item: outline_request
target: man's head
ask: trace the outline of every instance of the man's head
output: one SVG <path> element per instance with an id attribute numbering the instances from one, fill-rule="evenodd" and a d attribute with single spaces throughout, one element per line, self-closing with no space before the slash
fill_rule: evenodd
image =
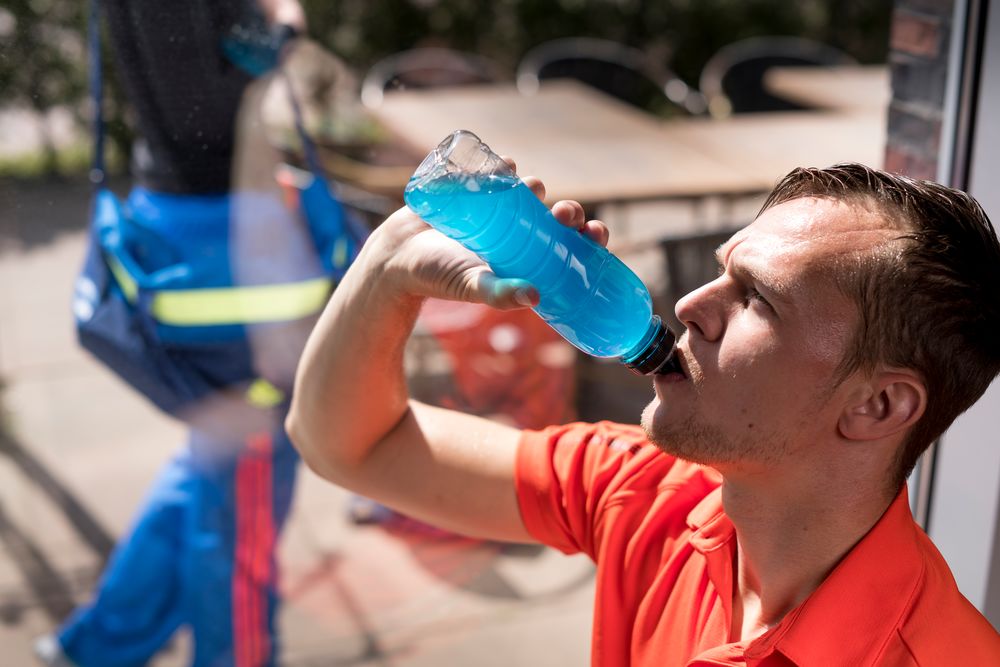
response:
<path id="1" fill-rule="evenodd" d="M 678 317 L 689 327 L 681 348 L 691 366 L 691 381 L 696 393 L 733 391 L 723 384 L 743 383 L 752 394 L 769 393 L 770 405 L 734 394 L 727 407 L 746 416 L 737 430 L 726 429 L 722 413 L 707 416 L 693 412 L 672 421 L 665 414 L 657 434 L 655 412 L 675 409 L 654 404 L 644 420 L 653 436 L 670 450 L 665 441 L 683 436 L 685 428 L 703 432 L 699 442 L 689 443 L 694 450 L 674 452 L 709 463 L 725 463 L 745 457 L 763 460 L 796 443 L 789 432 L 805 438 L 824 435 L 810 430 L 825 427 L 822 412 L 839 385 L 849 377 L 887 378 L 871 396 L 868 411 L 879 411 L 879 390 L 885 403 L 900 399 L 895 425 L 903 442 L 894 465 L 893 487 L 900 486 L 922 451 L 963 411 L 979 397 L 1000 370 L 1000 353 L 995 343 L 1000 326 L 1000 243 L 980 206 L 967 195 L 931 182 L 916 181 L 852 164 L 823 169 L 797 169 L 784 178 L 768 197 L 756 221 L 720 248 L 721 277 L 678 302 Z M 769 302 L 788 298 L 783 311 L 780 303 L 743 308 L 738 300 L 761 289 L 778 291 Z M 777 382 L 753 373 L 761 367 L 779 377 Z M 658 384 L 657 394 L 682 390 Z M 812 412 L 798 423 L 793 421 L 796 412 Z M 767 356 L 765 347 L 780 349 L 780 355 Z M 706 444 L 716 439 L 729 440 L 729 444 Z M 704 447 L 715 450 L 699 457 Z"/>
<path id="2" fill-rule="evenodd" d="M 895 484 L 901 485 L 923 451 L 963 412 L 981 396 L 1000 369 L 1000 245 L 995 231 L 981 206 L 965 193 L 928 181 L 921 181 L 877 171 L 854 163 L 823 169 L 797 169 L 784 178 L 772 192 L 761 210 L 801 197 L 830 197 L 876 212 L 895 233 L 883 243 L 849 257 L 832 272 L 842 291 L 858 306 L 859 319 L 838 373 L 840 379 L 856 371 L 872 372 L 881 366 L 916 370 L 926 386 L 928 397 L 925 413 L 911 429 L 898 455 Z"/>

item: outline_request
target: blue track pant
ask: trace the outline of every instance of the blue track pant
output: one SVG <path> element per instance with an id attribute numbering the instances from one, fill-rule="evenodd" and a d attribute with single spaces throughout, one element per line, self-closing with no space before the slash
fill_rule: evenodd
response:
<path id="1" fill-rule="evenodd" d="M 257 667 L 274 665 L 277 650 L 275 624 L 277 571 L 274 556 L 275 543 L 290 506 L 299 457 L 283 431 L 252 436 L 240 443 L 214 441 L 194 431 L 186 449 L 165 466 L 147 497 L 128 535 L 118 544 L 91 602 L 77 609 L 59 631 L 59 639 L 67 655 L 81 667 L 121 667 L 144 665 L 183 624 L 191 628 L 194 640 L 193 667 Z"/>

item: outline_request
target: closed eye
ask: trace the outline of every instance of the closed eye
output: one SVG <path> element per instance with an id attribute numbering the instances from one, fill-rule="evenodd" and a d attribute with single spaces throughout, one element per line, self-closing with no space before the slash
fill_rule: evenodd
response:
<path id="1" fill-rule="evenodd" d="M 755 302 L 757 302 L 773 310 L 773 308 L 764 296 L 755 288 L 749 287 L 744 298 L 745 304 L 748 306 Z"/>

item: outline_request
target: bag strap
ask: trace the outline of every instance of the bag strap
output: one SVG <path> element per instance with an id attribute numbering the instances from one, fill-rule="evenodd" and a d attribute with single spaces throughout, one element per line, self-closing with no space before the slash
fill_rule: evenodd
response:
<path id="1" fill-rule="evenodd" d="M 138 303 L 140 290 L 149 289 L 147 307 L 154 319 L 163 324 L 185 327 L 256 323 L 296 319 L 315 313 L 323 307 L 334 284 L 329 276 L 296 282 L 266 285 L 209 289 L 160 290 L 150 287 L 150 278 L 124 251 L 120 243 L 102 243 L 106 261 L 126 299 L 133 303 Z M 117 199 L 104 188 L 106 177 L 105 154 L 105 127 L 102 101 L 103 93 L 99 0 L 91 0 L 88 25 L 89 83 L 93 112 L 94 145 L 90 177 L 95 189 L 93 218 L 98 221 L 119 219 L 122 214 Z M 294 122 L 310 170 L 331 205 L 343 211 L 341 204 L 330 192 L 322 171 L 315 144 L 305 129 L 300 106 L 290 77 L 278 64 L 278 75 L 284 79 L 293 112 Z M 350 215 L 340 214 L 347 233 L 359 247 L 367 237 L 367 230 Z"/>
<path id="2" fill-rule="evenodd" d="M 284 67 L 279 64 L 279 75 L 284 80 L 293 114 L 293 123 L 300 138 L 303 152 L 309 171 L 327 192 L 325 193 L 343 210 L 342 204 L 331 192 L 320 161 L 315 143 L 305 128 L 303 116 L 294 87 L 292 79 Z M 346 231 L 357 248 L 364 244 L 369 234 L 368 229 L 353 216 L 344 211 L 341 217 Z"/>
<path id="3" fill-rule="evenodd" d="M 88 24 L 89 85 L 93 118 L 93 151 L 92 166 L 89 177 L 96 191 L 103 188 L 106 178 L 104 147 L 105 130 L 103 112 L 103 89 L 99 0 L 91 0 L 90 5 Z"/>
<path id="4" fill-rule="evenodd" d="M 293 125 L 299 139 L 307 170 L 311 173 L 315 184 L 307 188 L 321 200 L 324 216 L 332 212 L 337 221 L 336 226 L 342 228 L 343 235 L 339 240 L 357 248 L 363 245 L 370 231 L 354 216 L 345 212 L 341 199 L 333 194 L 321 163 L 315 142 L 306 129 L 302 111 L 292 78 L 280 58 L 282 50 L 288 42 L 298 36 L 298 31 L 290 25 L 277 25 L 266 31 L 259 22 L 251 20 L 249 25 L 236 25 L 222 41 L 223 52 L 231 62 L 244 71 L 256 77 L 268 72 L 274 72 L 284 86 L 292 112 Z M 317 247 L 322 246 L 317 236 Z M 310 227 L 317 221 L 310 221 Z"/>

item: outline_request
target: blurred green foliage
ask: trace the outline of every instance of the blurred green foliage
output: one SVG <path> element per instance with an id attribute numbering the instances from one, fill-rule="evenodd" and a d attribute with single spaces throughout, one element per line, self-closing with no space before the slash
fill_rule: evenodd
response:
<path id="1" fill-rule="evenodd" d="M 85 80 L 81 62 L 83 56 L 80 32 L 84 19 L 85 4 L 66 0 L 8 0 L 0 11 L 2 28 L 0 34 L 0 86 L 5 104 L 18 104 L 40 113 L 58 104 L 63 104 L 80 99 L 84 92 Z M 43 148 L 46 171 L 54 171 L 56 167 L 56 154 L 53 146 L 46 144 Z"/>
<path id="2" fill-rule="evenodd" d="M 892 0 L 494 0 L 490 4 L 474 0 L 302 0 L 308 17 L 310 35 L 361 73 L 378 59 L 393 52 L 418 46 L 444 46 L 475 52 L 493 59 L 513 76 L 518 60 L 532 46 L 557 37 L 588 36 L 607 38 L 641 48 L 690 83 L 695 85 L 702 66 L 715 51 L 734 40 L 757 35 L 802 35 L 839 47 L 863 62 L 884 62 L 887 51 Z M 22 104 L 40 112 L 57 105 L 70 105 L 83 123 L 86 94 L 86 3 L 79 0 L 6 0 L 0 11 L 0 85 L 4 104 Z M 118 155 L 127 155 L 130 138 L 122 94 L 106 56 L 105 74 L 109 83 L 105 104 L 110 140 Z M 46 157 L 49 172 L 58 167 L 54 153 Z"/>
<path id="3" fill-rule="evenodd" d="M 87 30 L 89 3 L 83 0 L 5 0 L 0 9 L 0 89 L 3 93 L 0 105 L 25 107 L 40 114 L 58 106 L 70 109 L 81 127 L 89 122 Z M 133 133 L 126 119 L 127 109 L 123 92 L 114 73 L 110 52 L 106 43 L 102 47 L 105 88 L 104 108 L 109 147 L 108 163 L 111 168 L 125 164 L 121 156 L 128 155 Z M 41 155 L 5 158 L 0 166 L 0 176 L 51 176 L 61 173 L 77 171 L 90 162 L 81 160 L 81 147 L 75 146 L 59 153 L 44 134 Z"/>
<path id="4" fill-rule="evenodd" d="M 719 48 L 738 39 L 760 35 L 795 35 L 808 37 L 836 46 L 863 62 L 885 62 L 892 0 L 493 0 L 490 4 L 472 0 L 304 0 L 311 35 L 361 71 L 380 57 L 399 50 L 421 46 L 447 46 L 488 56 L 512 73 L 522 55 L 533 46 L 554 38 L 573 36 L 603 37 L 641 48 L 658 57 L 663 64 L 694 85 L 703 65 Z"/>

